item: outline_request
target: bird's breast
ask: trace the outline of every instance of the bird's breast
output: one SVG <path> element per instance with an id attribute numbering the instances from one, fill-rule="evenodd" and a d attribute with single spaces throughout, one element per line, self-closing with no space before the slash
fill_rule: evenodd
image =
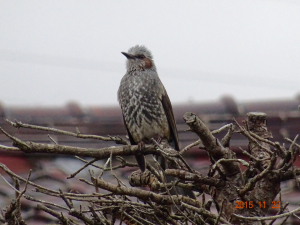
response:
<path id="1" fill-rule="evenodd" d="M 151 138 L 155 138 L 159 135 L 160 137 L 170 139 L 170 132 L 168 123 L 160 98 L 160 91 L 159 86 L 156 79 L 151 78 L 150 76 L 144 75 L 141 73 L 134 76 L 129 76 L 125 79 L 122 80 L 118 95 L 124 117 L 125 123 L 131 135 L 136 143 L 142 141 L 146 142 L 150 142 Z"/>

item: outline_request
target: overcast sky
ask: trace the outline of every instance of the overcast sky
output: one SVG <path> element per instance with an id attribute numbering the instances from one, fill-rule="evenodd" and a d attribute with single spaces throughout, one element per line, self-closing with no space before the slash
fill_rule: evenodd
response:
<path id="1" fill-rule="evenodd" d="M 120 53 L 137 44 L 143 44 L 152 51 L 159 75 L 167 90 L 173 104 L 191 101 L 199 102 L 217 100 L 224 95 L 232 95 L 237 101 L 288 98 L 293 98 L 300 93 L 300 1 L 276 0 L 235 0 L 154 1 L 98 1 L 64 1 L 60 0 L 44 1 L 40 0 L 14 1 L 0 0 L 0 102 L 9 105 L 36 106 L 63 105 L 70 101 L 76 101 L 83 106 L 117 104 L 117 90 L 121 79 L 125 72 L 125 57 Z"/>

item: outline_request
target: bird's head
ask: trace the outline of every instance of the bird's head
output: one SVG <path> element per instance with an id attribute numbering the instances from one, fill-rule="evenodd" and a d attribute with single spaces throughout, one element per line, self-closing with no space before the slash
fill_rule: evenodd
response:
<path id="1" fill-rule="evenodd" d="M 121 52 L 127 59 L 127 70 L 142 70 L 149 69 L 156 70 L 151 52 L 144 46 L 137 45 L 133 47 L 132 47 L 127 51 L 129 52 Z"/>

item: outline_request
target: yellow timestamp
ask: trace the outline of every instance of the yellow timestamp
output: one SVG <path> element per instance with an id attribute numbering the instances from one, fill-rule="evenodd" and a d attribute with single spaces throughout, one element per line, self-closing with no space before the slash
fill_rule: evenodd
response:
<path id="1" fill-rule="evenodd" d="M 249 209 L 253 208 L 255 203 L 252 201 L 235 201 L 235 208 L 240 209 L 249 208 Z M 272 201 L 272 205 L 271 208 L 275 208 L 279 209 L 280 207 L 280 201 Z M 266 202 L 264 201 L 260 201 L 256 203 L 259 207 L 260 208 L 266 208 Z"/>

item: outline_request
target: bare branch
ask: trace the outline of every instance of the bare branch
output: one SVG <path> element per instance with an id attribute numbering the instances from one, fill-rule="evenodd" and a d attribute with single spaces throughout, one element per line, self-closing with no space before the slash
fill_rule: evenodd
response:
<path id="1" fill-rule="evenodd" d="M 135 155 L 139 151 L 137 146 L 123 145 L 125 146 L 110 147 L 98 149 L 87 148 L 83 148 L 70 146 L 61 145 L 45 144 L 30 142 L 25 142 L 17 138 L 10 135 L 1 128 L 0 129 L 7 137 L 8 137 L 14 141 L 14 145 L 22 151 L 26 153 L 48 153 L 52 154 L 54 153 L 58 154 L 73 155 L 91 157 L 101 159 L 109 158 L 111 153 L 113 157 L 114 156 L 124 156 Z M 144 154 L 160 154 L 160 151 L 156 150 L 155 146 L 151 145 L 146 145 L 143 151 Z"/>
<path id="2" fill-rule="evenodd" d="M 217 187 L 219 188 L 226 185 L 226 183 L 224 180 L 218 179 L 211 177 L 206 177 L 199 173 L 192 173 L 187 171 L 175 169 L 167 169 L 166 171 L 165 169 L 165 174 L 169 176 L 174 176 L 186 181 L 193 181 L 199 183 Z"/>
<path id="3" fill-rule="evenodd" d="M 159 204 L 166 205 L 171 205 L 175 202 L 178 206 L 181 202 L 185 202 L 192 205 L 196 206 L 200 203 L 190 198 L 182 196 L 174 196 L 162 195 L 154 193 L 150 191 L 143 190 L 135 188 L 126 187 L 122 186 L 117 186 L 104 181 L 105 180 L 98 179 L 94 179 L 93 182 L 99 187 L 108 191 L 112 192 L 113 194 L 120 195 L 124 195 L 133 196 L 145 201 L 150 200 Z"/>
<path id="4" fill-rule="evenodd" d="M 118 144 L 128 145 L 129 143 L 125 140 L 120 137 L 111 137 L 113 136 L 106 137 L 95 135 L 89 135 L 81 134 L 78 129 L 79 128 L 76 129 L 77 133 L 66 131 L 61 130 L 54 128 L 45 127 L 41 126 L 27 124 L 21 123 L 23 122 L 17 121 L 13 122 L 9 120 L 6 120 L 6 122 L 19 129 L 20 128 L 26 128 L 39 130 L 57 133 L 59 134 L 71 136 L 78 138 L 87 139 L 93 139 L 105 141 L 113 141 L 117 143 Z"/>
<path id="5" fill-rule="evenodd" d="M 239 196 L 243 197 L 247 192 L 253 189 L 256 183 L 260 180 L 265 177 L 266 174 L 270 172 L 273 168 L 276 162 L 276 159 L 275 154 L 273 154 L 271 159 L 271 163 L 269 163 L 268 167 L 254 177 L 248 180 L 248 182 L 243 188 L 239 190 Z"/>
<path id="6" fill-rule="evenodd" d="M 178 153 L 182 155 L 183 154 L 188 150 L 191 148 L 193 148 L 193 147 L 198 145 L 202 142 L 201 141 L 200 139 L 190 144 L 181 150 L 181 151 Z"/>
<path id="7" fill-rule="evenodd" d="M 246 221 L 248 220 L 251 221 L 256 221 L 271 220 L 281 218 L 292 215 L 297 212 L 300 211 L 300 207 L 299 207 L 294 210 L 289 212 L 274 216 L 262 217 L 245 217 L 240 215 L 234 214 L 233 215 L 233 216 Z"/>

